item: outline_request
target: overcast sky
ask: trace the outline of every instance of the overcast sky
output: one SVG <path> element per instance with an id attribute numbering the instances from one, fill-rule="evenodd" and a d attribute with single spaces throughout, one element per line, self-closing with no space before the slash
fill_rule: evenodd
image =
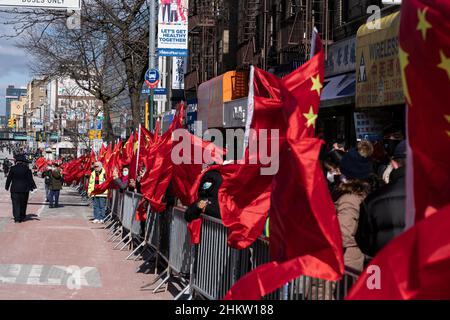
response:
<path id="1" fill-rule="evenodd" d="M 4 23 L 7 19 L 4 15 L 0 15 L 0 115 L 5 115 L 5 91 L 7 86 L 11 84 L 17 87 L 25 87 L 31 78 L 28 66 L 31 58 L 23 50 L 16 47 L 15 46 L 17 39 L 4 38 L 3 36 L 12 34 L 11 26 L 5 26 Z"/>

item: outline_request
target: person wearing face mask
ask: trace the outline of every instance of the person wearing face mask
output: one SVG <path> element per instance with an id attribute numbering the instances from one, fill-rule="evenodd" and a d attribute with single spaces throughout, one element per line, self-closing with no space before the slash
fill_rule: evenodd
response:
<path id="1" fill-rule="evenodd" d="M 395 150 L 398 144 L 403 140 L 404 140 L 404 136 L 402 131 L 397 125 L 392 124 L 384 129 L 383 136 L 384 134 L 383 141 L 383 145 L 385 152 L 385 157 L 380 166 L 378 171 L 380 176 L 385 184 L 389 184 L 390 175 L 394 168 L 393 167 L 391 162 L 391 158 L 393 157 Z"/>
<path id="2" fill-rule="evenodd" d="M 327 154 L 323 162 L 323 166 L 325 171 L 329 189 L 334 201 L 338 199 L 334 196 L 336 192 L 336 188 L 340 182 L 340 178 L 341 174 L 339 167 L 342 159 L 345 154 L 343 150 L 334 149 Z"/>
<path id="3" fill-rule="evenodd" d="M 122 172 L 122 174 L 119 178 L 119 174 L 117 169 L 114 170 L 113 174 L 114 184 L 118 187 L 121 192 L 125 191 L 128 187 L 129 181 L 129 168 L 127 167 L 123 167 Z"/>
<path id="4" fill-rule="evenodd" d="M 215 218 L 221 219 L 221 218 L 218 200 L 218 194 L 219 188 L 223 180 L 221 175 L 219 171 L 216 170 L 206 171 L 202 177 L 197 195 L 198 195 L 197 201 L 188 207 L 185 213 L 185 219 L 187 222 L 191 222 L 194 220 L 199 218 L 201 214 L 209 215 Z"/>

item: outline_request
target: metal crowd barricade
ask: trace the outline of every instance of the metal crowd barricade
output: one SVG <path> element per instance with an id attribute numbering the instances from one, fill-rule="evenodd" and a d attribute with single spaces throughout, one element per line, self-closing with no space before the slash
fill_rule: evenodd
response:
<path id="1" fill-rule="evenodd" d="M 119 192 L 119 190 L 115 189 L 111 190 L 110 191 L 116 194 L 113 200 L 113 205 L 111 213 L 112 214 L 112 218 L 115 222 L 112 229 L 113 229 L 113 234 L 108 240 L 113 242 L 118 239 L 121 235 L 122 233 L 122 229 L 117 226 L 120 226 L 123 219 L 122 217 L 123 213 L 123 207 L 124 193 Z"/>
<path id="2" fill-rule="evenodd" d="M 164 271 L 155 279 L 151 285 L 157 282 L 162 279 L 165 274 L 167 274 L 169 261 L 169 249 L 170 229 L 170 225 L 172 214 L 172 210 L 168 208 L 165 212 L 161 213 L 152 213 L 153 219 L 154 217 L 156 223 L 153 234 L 150 235 L 149 239 L 149 243 L 150 247 L 154 249 L 156 258 L 155 265 L 155 274 L 156 274 L 158 266 L 162 260 L 166 267 Z M 162 284 L 157 286 L 152 292 L 156 292 Z"/>
<path id="3" fill-rule="evenodd" d="M 245 250 L 248 252 L 248 257 L 243 261 L 249 263 L 249 270 L 247 266 L 248 271 L 252 270 L 261 265 L 270 262 L 269 242 L 267 237 L 261 236 L 249 247 Z M 266 296 L 262 299 L 269 300 L 282 300 L 282 288 L 281 288 Z M 241 263 L 241 271 L 243 271 L 240 276 L 244 276 L 246 273 L 245 271 L 246 263 Z"/>
<path id="4" fill-rule="evenodd" d="M 245 252 L 230 248 L 227 244 L 227 231 L 220 220 L 207 216 L 203 216 L 203 220 L 201 234 L 201 241 L 198 247 L 196 266 L 191 285 L 191 299 L 194 294 L 198 294 L 207 299 L 216 300 L 223 298 L 234 283 L 239 279 L 241 271 L 240 266 L 240 262 L 245 256 Z"/>
<path id="5" fill-rule="evenodd" d="M 123 250 L 126 246 L 130 244 L 132 240 L 131 231 L 134 219 L 134 215 L 136 210 L 137 202 L 136 204 L 135 192 L 125 191 L 119 193 L 123 194 L 122 214 L 120 222 L 122 226 L 122 236 L 125 232 L 127 234 L 126 237 L 122 237 L 122 240 L 113 248 L 115 249 L 123 242 L 125 243 L 123 247 L 119 250 Z"/>
<path id="6" fill-rule="evenodd" d="M 116 189 L 109 189 L 108 191 L 107 204 L 107 209 L 108 215 L 106 219 L 107 221 L 111 220 L 109 225 L 105 225 L 104 229 L 111 228 L 111 227 L 116 225 L 117 223 L 116 215 L 114 213 L 114 209 L 116 205 L 117 207 L 117 196 L 118 190 Z"/>
<path id="7" fill-rule="evenodd" d="M 176 300 L 189 290 L 189 277 L 191 269 L 191 253 L 190 236 L 187 224 L 184 218 L 184 214 L 185 208 L 181 207 L 174 207 L 172 210 L 169 231 L 168 267 L 161 276 L 166 273 L 166 277 L 163 280 L 153 291 L 154 293 L 174 275 L 178 276 L 181 280 L 182 284 L 184 287 L 180 293 L 174 298 Z"/>
<path id="8" fill-rule="evenodd" d="M 155 226 L 155 221 L 152 216 L 150 212 L 150 206 L 148 206 L 147 211 L 147 218 L 145 222 L 145 228 L 144 226 L 145 231 L 144 236 L 140 243 L 124 260 L 129 260 L 129 258 L 136 254 L 140 248 L 144 248 L 143 249 L 141 254 L 137 254 L 134 260 L 136 261 L 143 252 L 149 247 L 148 243 L 151 235 L 154 231 L 153 230 Z M 141 222 L 134 219 L 131 232 L 135 238 L 140 238 L 140 234 L 142 233 L 141 226 Z M 140 194 L 135 194 L 139 199 L 138 203 L 143 196 Z"/>
<path id="9" fill-rule="evenodd" d="M 357 279 L 359 275 L 359 272 L 346 266 L 344 275 L 341 280 L 336 282 L 303 276 L 296 279 L 290 283 L 288 298 L 290 300 L 343 300 L 350 290 L 351 286 Z"/>

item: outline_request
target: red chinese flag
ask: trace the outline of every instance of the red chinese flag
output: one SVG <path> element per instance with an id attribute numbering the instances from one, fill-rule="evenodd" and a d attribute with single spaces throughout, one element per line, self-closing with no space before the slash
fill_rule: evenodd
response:
<path id="1" fill-rule="evenodd" d="M 121 162 L 122 166 L 129 166 L 131 163 L 134 152 L 134 134 L 132 133 L 123 147 L 121 155 Z"/>
<path id="2" fill-rule="evenodd" d="M 106 146 L 106 148 L 104 143 L 102 143 L 101 147 L 98 154 L 98 161 L 102 162 L 103 163 L 105 159 L 105 157 L 107 153 L 109 146 Z"/>
<path id="3" fill-rule="evenodd" d="M 407 216 L 408 225 L 415 225 L 383 248 L 359 278 L 347 298 L 352 299 L 396 299 L 400 300 L 421 299 L 450 299 L 450 204 L 450 112 L 448 108 L 450 76 L 450 3 L 445 0 L 410 0 L 403 3 L 401 11 L 399 60 L 403 79 L 403 90 L 407 104 L 408 138 L 409 142 L 407 192 L 409 210 Z"/>
<path id="4" fill-rule="evenodd" d="M 158 142 L 152 145 L 147 151 L 145 162 L 147 170 L 141 182 L 141 191 L 144 196 L 149 202 L 153 212 L 161 212 L 165 210 L 165 204 L 163 201 L 164 196 L 172 178 L 173 170 L 173 163 L 171 157 L 173 145 L 172 136 L 173 130 L 181 128 L 184 110 L 184 105 L 180 105 L 172 123 L 167 132 L 162 135 L 158 140 Z"/>
<path id="5" fill-rule="evenodd" d="M 344 268 L 341 234 L 334 206 L 318 159 L 321 143 L 318 139 L 312 138 L 317 117 L 324 74 L 324 53 L 319 47 L 319 52 L 308 62 L 283 79 L 280 93 L 283 101 L 282 115 L 285 120 L 286 133 L 285 140 L 280 142 L 280 166 L 272 182 L 270 209 L 270 251 L 273 262 L 259 266 L 235 284 L 226 295 L 225 299 L 258 299 L 301 275 L 305 275 L 328 280 L 338 280 L 343 276 Z"/>
<path id="6" fill-rule="evenodd" d="M 113 151 L 110 157 L 105 159 L 106 164 L 105 162 L 104 166 L 106 171 L 107 176 L 112 176 L 115 169 L 120 170 L 121 168 L 121 162 L 120 160 L 121 154 L 120 152 L 122 148 L 122 141 L 120 140 L 115 146 Z"/>
<path id="7" fill-rule="evenodd" d="M 117 188 L 114 183 L 114 180 L 112 176 L 108 176 L 104 182 L 96 186 L 92 192 L 92 196 L 93 195 L 103 194 L 106 190 L 111 189 Z"/>
<path id="8" fill-rule="evenodd" d="M 399 41 L 400 41 L 399 56 L 401 72 L 404 80 L 404 93 L 407 104 L 408 139 L 411 150 L 408 158 L 409 166 L 407 183 L 411 188 L 413 192 L 408 193 L 408 219 L 407 223 L 410 227 L 414 221 L 418 222 L 450 202 L 450 111 L 449 107 L 450 93 L 448 89 L 450 85 L 450 2 L 446 0 L 411 0 L 403 2 L 401 12 Z"/>
<path id="9" fill-rule="evenodd" d="M 173 155 L 177 159 L 172 159 L 174 163 L 172 181 L 172 185 L 175 195 L 179 198 L 183 205 L 189 206 L 191 204 L 196 200 L 197 194 L 197 190 L 194 190 L 193 187 L 202 172 L 202 164 L 204 160 L 209 160 L 219 164 L 223 163 L 223 157 L 226 151 L 210 142 L 204 141 L 200 138 L 190 133 L 184 129 L 179 129 L 176 134 L 174 143 L 173 144 Z M 208 157 L 210 154 L 211 159 L 204 159 L 204 155 Z M 185 155 L 184 151 L 189 151 Z"/>
<path id="10" fill-rule="evenodd" d="M 450 225 L 450 205 L 447 205 L 428 218 L 424 219 L 413 227 L 393 240 L 372 260 L 370 265 L 364 270 L 346 298 L 350 300 L 427 300 L 431 299 L 442 300 L 450 300 L 450 235 L 449 231 Z"/>

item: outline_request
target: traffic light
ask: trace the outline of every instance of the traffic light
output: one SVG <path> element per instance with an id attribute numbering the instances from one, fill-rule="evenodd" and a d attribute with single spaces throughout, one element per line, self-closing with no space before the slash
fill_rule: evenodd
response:
<path id="1" fill-rule="evenodd" d="M 15 119 L 13 119 L 13 128 L 16 128 L 17 126 L 17 120 Z"/>
<path id="2" fill-rule="evenodd" d="M 8 126 L 9 128 L 13 128 L 14 123 L 13 122 L 13 118 L 9 118 L 8 121 Z"/>

